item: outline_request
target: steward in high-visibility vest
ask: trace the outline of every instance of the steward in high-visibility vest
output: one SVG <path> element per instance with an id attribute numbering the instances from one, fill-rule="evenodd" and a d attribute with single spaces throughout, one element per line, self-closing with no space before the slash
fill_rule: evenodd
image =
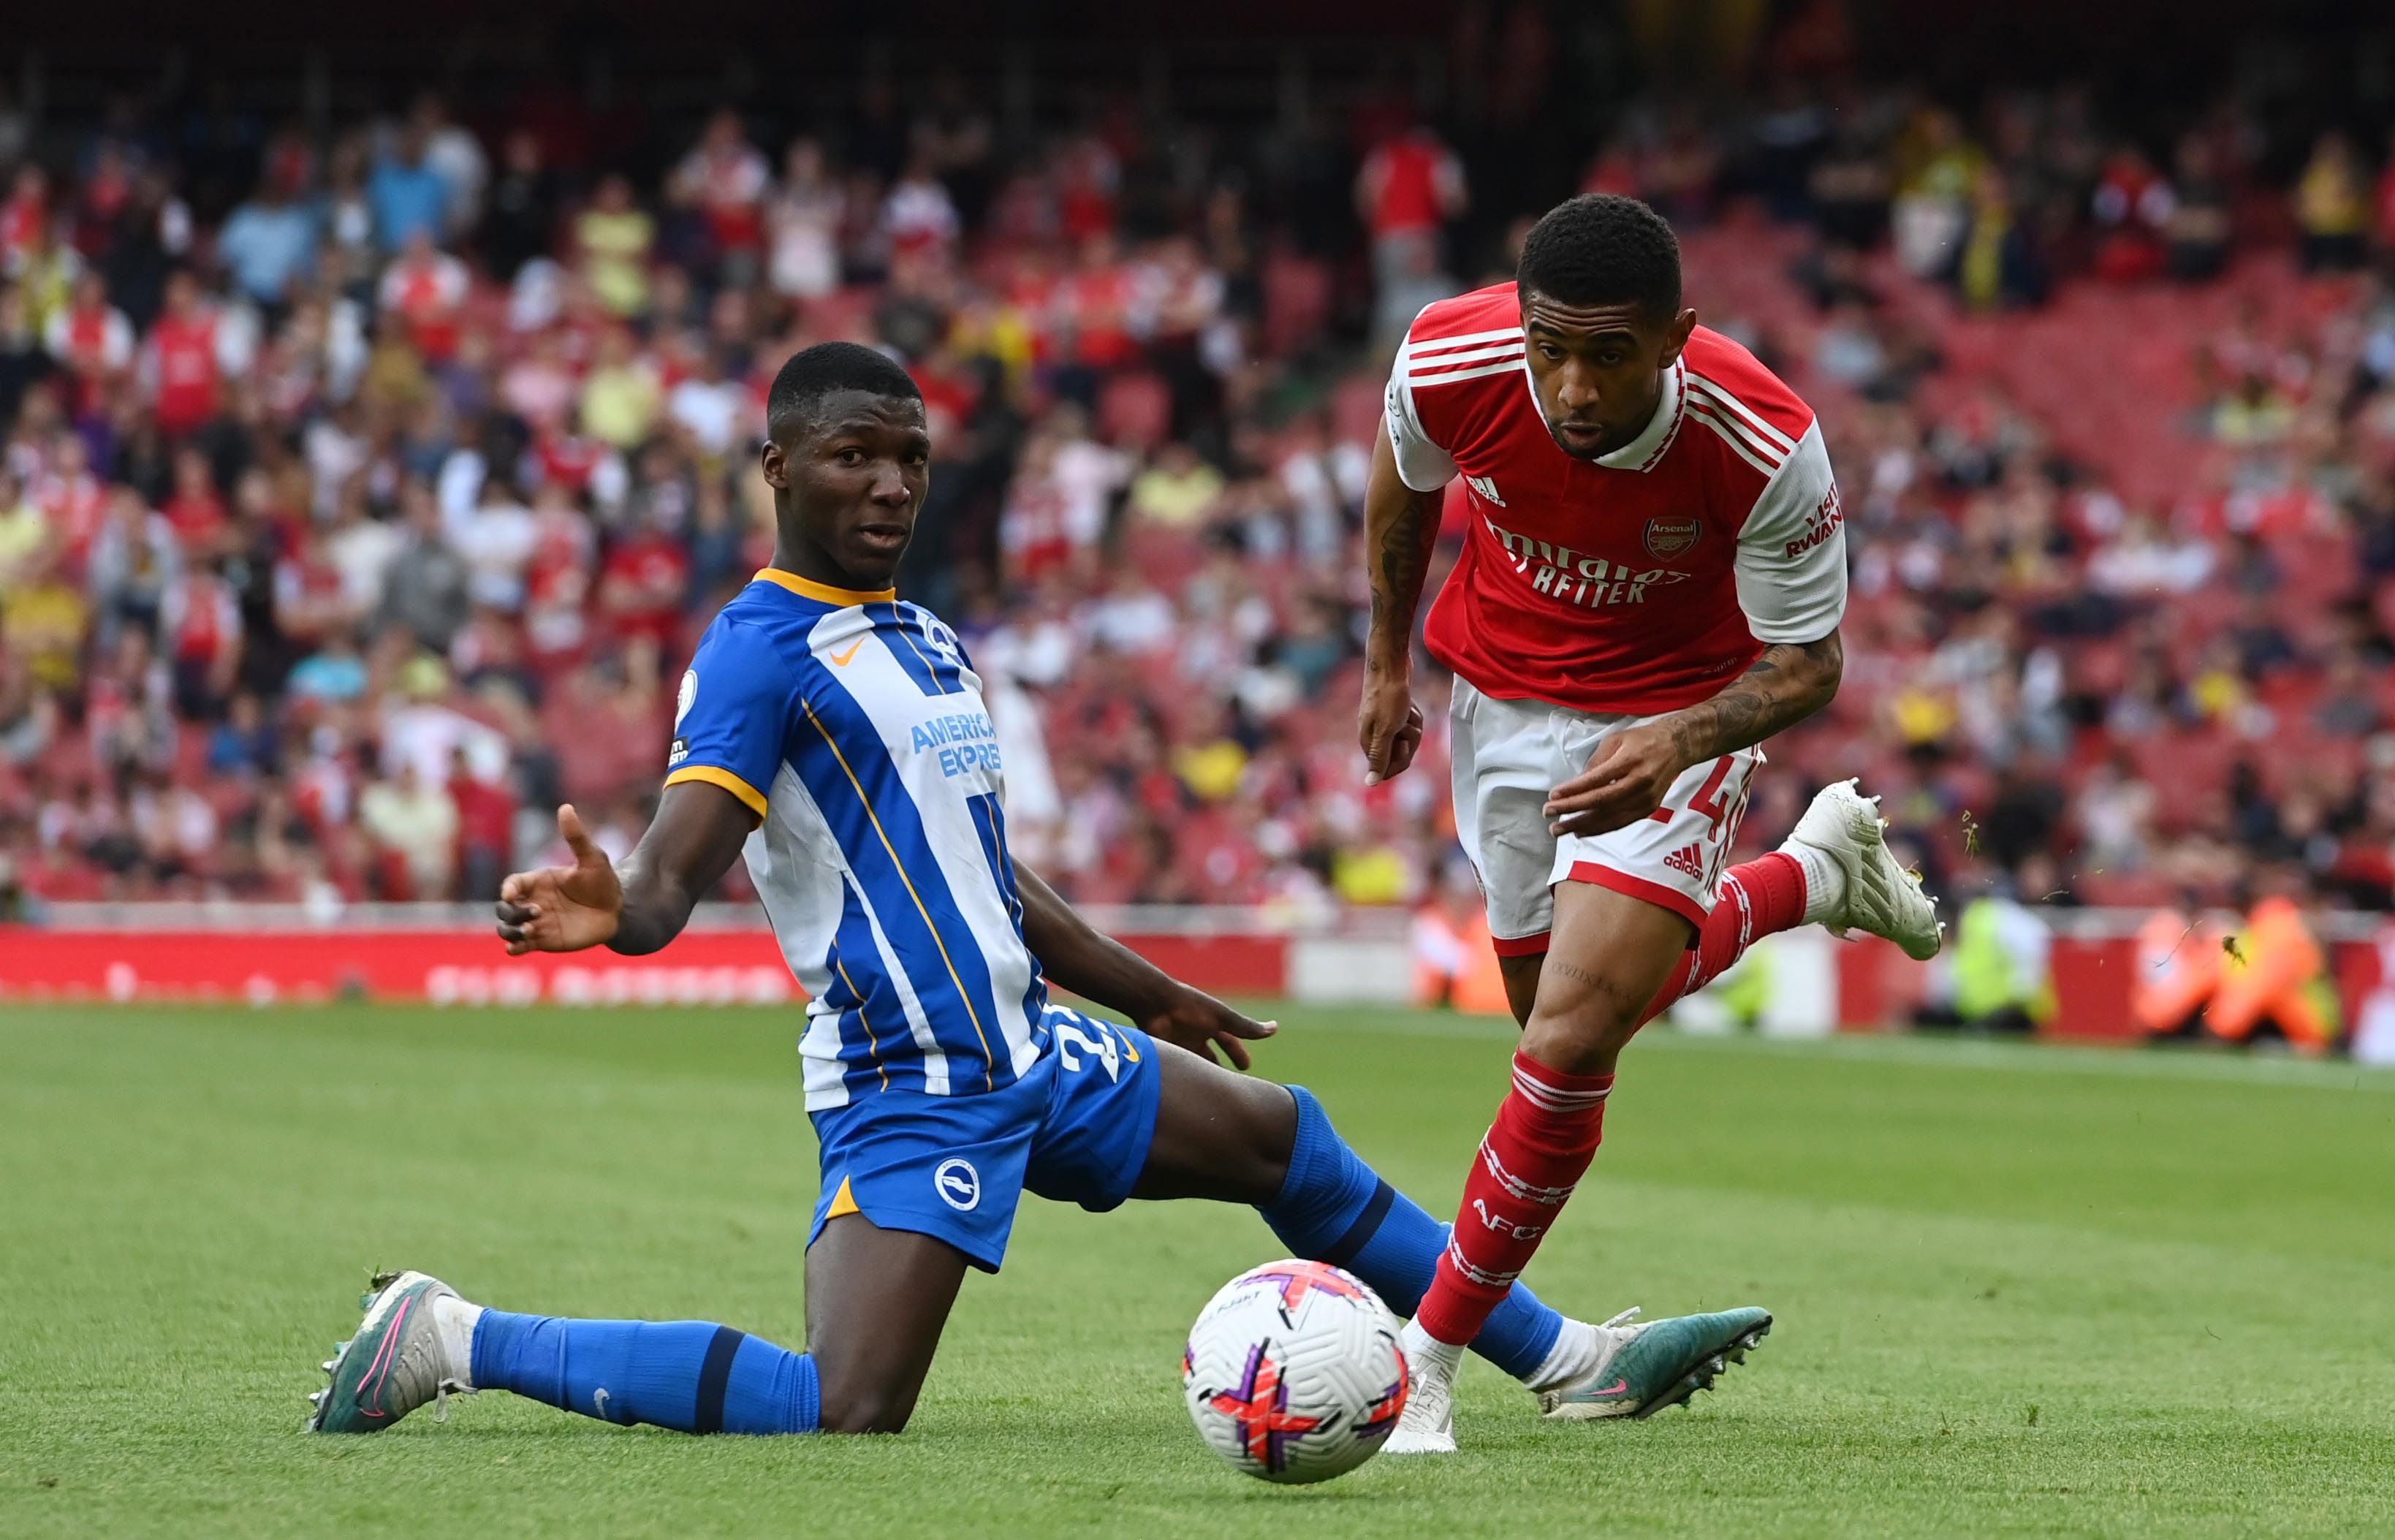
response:
<path id="1" fill-rule="evenodd" d="M 1772 949 L 1768 945 L 1749 949 L 1726 975 L 1717 978 L 1708 987 L 1732 1020 L 1750 1029 L 1760 1024 L 1771 990 Z"/>
<path id="2" fill-rule="evenodd" d="M 1512 1016 L 1498 959 L 1492 945 L 1482 907 L 1474 901 L 1460 920 L 1449 907 L 1435 903 L 1425 904 L 1415 915 L 1412 935 L 1415 973 L 1414 995 L 1418 1003 L 1429 1006 L 1446 1005 L 1464 1014 Z"/>
<path id="3" fill-rule="evenodd" d="M 2056 1008 L 2048 965 L 2052 934 L 2041 919 L 2015 899 L 1988 894 L 1971 901 L 1962 911 L 1953 944 L 1952 972 L 1954 1014 L 1966 1025 L 2028 1029 L 2050 1019 Z"/>

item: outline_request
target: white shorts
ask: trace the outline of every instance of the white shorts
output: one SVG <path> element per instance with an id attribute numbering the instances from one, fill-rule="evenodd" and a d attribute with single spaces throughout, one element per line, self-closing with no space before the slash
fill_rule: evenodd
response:
<path id="1" fill-rule="evenodd" d="M 1589 882 L 1671 909 L 1702 928 L 1749 798 L 1753 769 L 1765 761 L 1760 748 L 1744 749 L 1687 769 L 1674 784 L 1664 804 L 1647 817 L 1599 836 L 1551 836 L 1543 806 L 1554 788 L 1580 774 L 1608 736 L 1654 717 L 1590 714 L 1537 701 L 1491 698 L 1459 678 L 1454 683 L 1451 710 L 1453 800 L 1459 838 L 1478 875 L 1486 900 L 1490 935 L 1501 956 L 1543 952 L 1552 923 L 1554 884 L 1567 881 Z"/>

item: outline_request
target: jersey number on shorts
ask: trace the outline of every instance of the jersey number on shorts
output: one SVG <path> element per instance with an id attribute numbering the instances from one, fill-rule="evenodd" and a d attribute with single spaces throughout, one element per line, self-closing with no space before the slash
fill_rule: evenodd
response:
<path id="1" fill-rule="evenodd" d="M 1076 1055 L 1075 1049 L 1096 1056 L 1105 1069 L 1110 1081 L 1119 1082 L 1120 1054 L 1113 1034 L 1095 1022 L 1098 1035 L 1094 1039 L 1083 1033 L 1076 1024 L 1068 1020 L 1058 1020 L 1055 1024 L 1059 1058 L 1065 1070 L 1078 1072 L 1083 1067 L 1083 1061 Z"/>
<path id="2" fill-rule="evenodd" d="M 1717 760 L 1706 780 L 1687 805 L 1687 809 L 1706 817 L 1710 825 L 1709 838 L 1718 838 L 1731 811 L 1727 800 L 1719 793 L 1735 762 L 1735 755 L 1724 755 Z M 1650 816 L 1650 821 L 1670 822 L 1674 815 L 1668 807 L 1659 807 Z"/>

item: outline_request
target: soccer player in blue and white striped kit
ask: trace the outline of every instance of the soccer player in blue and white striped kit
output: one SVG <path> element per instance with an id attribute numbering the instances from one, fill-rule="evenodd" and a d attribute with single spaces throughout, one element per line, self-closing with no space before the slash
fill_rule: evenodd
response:
<path id="1" fill-rule="evenodd" d="M 792 356 L 772 386 L 761 466 L 778 514 L 775 561 L 718 615 L 681 684 L 666 785 L 653 825 L 619 870 L 589 840 L 570 806 L 558 817 L 576 864 L 509 877 L 497 912 L 509 952 L 662 949 L 738 856 L 744 856 L 787 961 L 810 997 L 801 1053 L 806 1105 L 820 1136 L 822 1182 L 805 1263 L 809 1348 L 795 1352 L 716 1323 L 560 1319 L 477 1307 L 423 1272 L 379 1279 L 361 1328 L 329 1363 L 311 1428 L 374 1432 L 444 1393 L 502 1388 L 589 1416 L 706 1433 L 895 1432 L 908 1420 L 965 1269 L 998 1270 L 1022 1190 L 1102 1211 L 1130 1199 L 1201 1198 L 1251 1204 L 1292 1252 L 1353 1269 L 1401 1313 L 1412 1311 L 1447 1241 L 1442 1225 L 1380 1178 L 1339 1137 L 1312 1095 L 1234 1074 L 1211 1059 L 1217 1046 L 1244 1069 L 1243 1043 L 1273 1029 L 1166 976 L 1089 927 L 1007 850 L 999 759 L 977 678 L 953 631 L 891 587 L 927 488 L 930 446 L 920 392 L 903 368 L 868 348 L 827 342 Z M 1568 1321 L 1517 1284 L 1473 1346 L 1566 1417 L 1602 1381 L 1611 1407 L 1677 1397 L 1691 1368 L 1677 1321 L 1623 1328 Z M 1051 981 L 1139 1022 L 1115 1026 L 1050 1002 Z M 1622 1378 L 1652 1394 L 1621 1398 Z"/>

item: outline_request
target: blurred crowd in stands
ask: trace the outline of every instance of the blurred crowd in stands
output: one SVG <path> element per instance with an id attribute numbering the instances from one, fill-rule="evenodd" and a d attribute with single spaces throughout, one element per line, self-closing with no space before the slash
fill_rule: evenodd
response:
<path id="1" fill-rule="evenodd" d="M 1436 670 L 1421 670 L 1434 732 L 1414 773 L 1367 790 L 1355 744 L 1361 485 L 1390 347 L 1422 302 L 1503 276 L 1528 219 L 1577 187 L 1637 193 L 1679 224 L 1700 318 L 1751 344 L 1819 408 L 1846 491 L 1854 568 L 1845 691 L 1825 716 L 1773 744 L 1745 841 L 1774 843 L 1820 781 L 1861 774 L 1940 890 L 2048 903 L 2222 904 L 2266 892 L 2387 908 L 2395 858 L 2395 163 L 2335 127 L 2288 142 L 2250 91 L 2193 92 L 2167 138 L 2111 124 L 2101 93 L 2065 86 L 1946 104 L 1912 86 L 1856 84 L 1835 7 L 1803 6 L 1774 41 L 1753 93 L 1731 103 L 1632 95 L 1595 140 L 1559 153 L 1536 114 L 1562 94 L 1536 7 L 1454 59 L 1506 91 L 1457 89 L 1425 113 L 1407 89 L 1363 88 L 1246 137 L 1099 97 L 1065 123 L 1011 127 L 965 75 L 867 82 L 821 122 L 725 111 L 681 125 L 656 176 L 560 104 L 419 100 L 320 135 L 236 113 L 171 118 L 126 99 L 92 124 L 36 124 L 0 102 L 0 884 L 31 901 L 228 896 L 289 901 L 489 897 L 500 874 L 549 849 L 553 804 L 571 799 L 619 854 L 642 830 L 660 776 L 676 679 L 707 617 L 771 555 L 770 510 L 754 467 L 764 386 L 791 350 L 834 337 L 889 348 L 922 382 L 936 441 L 933 488 L 905 587 L 956 622 L 989 687 L 1024 855 L 1081 900 L 1264 904 L 1296 917 L 1459 890 Z"/>

